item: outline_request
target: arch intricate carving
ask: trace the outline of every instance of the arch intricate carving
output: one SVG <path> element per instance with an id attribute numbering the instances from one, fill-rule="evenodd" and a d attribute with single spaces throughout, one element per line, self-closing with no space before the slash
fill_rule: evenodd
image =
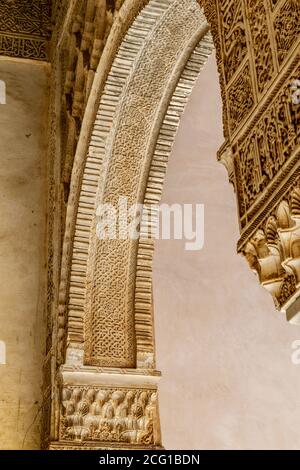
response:
<path id="1" fill-rule="evenodd" d="M 142 241 L 117 240 L 113 241 L 98 240 L 96 236 L 96 208 L 99 203 L 116 203 L 121 192 L 131 203 L 142 202 L 147 188 L 146 197 L 151 197 L 151 186 L 148 176 L 159 159 L 159 137 L 169 150 L 179 124 L 179 119 L 193 85 L 213 46 L 207 22 L 197 2 L 193 0 L 150 0 L 129 28 L 116 54 L 104 86 L 95 118 L 83 171 L 81 189 L 78 200 L 70 275 L 68 311 L 65 322 L 60 323 L 60 353 L 66 347 L 65 364 L 60 366 L 55 383 L 58 396 L 52 406 L 58 410 L 52 447 L 89 445 L 96 448 L 107 445 L 128 447 L 155 446 L 161 445 L 157 399 L 157 381 L 160 375 L 155 369 L 152 312 L 148 313 L 151 323 L 138 311 L 139 305 L 135 304 L 137 252 L 142 258 Z M 176 105 L 176 110 L 171 137 L 163 139 L 162 125 L 167 126 Z M 72 175 L 76 178 L 76 156 Z M 74 425 L 78 414 L 80 426 Z M 150 339 L 144 341 L 146 330 Z M 151 167 L 153 152 L 155 156 Z"/>
<path id="2" fill-rule="evenodd" d="M 216 50 L 222 92 L 225 142 L 217 157 L 226 167 L 237 196 L 241 233 L 238 250 L 244 254 L 261 282 L 272 294 L 278 307 L 287 311 L 289 320 L 297 318 L 299 283 L 299 145 L 299 106 L 293 99 L 291 87 L 299 77 L 299 2 L 295 0 L 223 0 L 219 1 L 165 0 L 110 2 L 91 0 L 84 4 L 74 0 L 67 6 L 63 1 L 52 41 L 59 46 L 53 60 L 58 68 L 62 44 L 78 42 L 66 64 L 72 70 L 54 72 L 65 85 L 67 122 L 66 152 L 60 146 L 58 151 L 68 155 L 66 177 L 68 204 L 59 214 L 65 222 L 59 294 L 54 292 L 51 307 L 54 311 L 53 344 L 50 348 L 45 369 L 52 372 L 52 399 L 45 393 L 45 415 L 51 416 L 51 448 L 159 447 L 161 443 L 157 397 L 158 373 L 155 369 L 151 276 L 153 241 L 142 236 L 148 228 L 142 219 L 139 240 L 99 240 L 96 235 L 96 210 L 99 203 L 117 204 L 120 195 L 127 197 L 130 204 L 142 201 L 149 210 L 159 202 L 169 154 L 184 106 L 194 83 L 212 49 L 212 34 Z"/>

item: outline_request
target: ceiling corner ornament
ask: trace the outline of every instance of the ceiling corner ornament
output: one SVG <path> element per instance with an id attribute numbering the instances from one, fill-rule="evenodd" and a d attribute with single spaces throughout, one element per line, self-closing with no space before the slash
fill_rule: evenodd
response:
<path id="1" fill-rule="evenodd" d="M 2 0 L 0 3 L 0 55 L 18 58 L 48 61 L 48 44 L 51 33 L 51 0 Z"/>

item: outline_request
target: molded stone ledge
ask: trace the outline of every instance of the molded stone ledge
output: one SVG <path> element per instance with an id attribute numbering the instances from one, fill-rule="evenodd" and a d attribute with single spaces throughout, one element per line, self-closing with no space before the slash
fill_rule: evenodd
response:
<path id="1" fill-rule="evenodd" d="M 70 441 L 61 441 L 57 442 L 53 441 L 49 446 L 49 450 L 53 450 L 57 451 L 62 450 L 66 451 L 71 450 L 91 450 L 95 451 L 100 450 L 164 450 L 163 446 L 144 446 L 129 444 L 131 445 L 124 445 L 116 443 L 115 445 L 110 443 L 109 445 L 105 444 L 99 445 L 99 443 L 89 442 L 85 442 L 79 445 L 75 444 Z"/>
<path id="2" fill-rule="evenodd" d="M 59 376 L 59 380 L 62 385 L 67 386 L 114 386 L 127 387 L 129 386 L 147 388 L 157 388 L 157 386 L 161 376 L 160 372 L 155 370 L 139 369 L 104 368 L 89 366 L 64 365 L 60 367 Z"/>

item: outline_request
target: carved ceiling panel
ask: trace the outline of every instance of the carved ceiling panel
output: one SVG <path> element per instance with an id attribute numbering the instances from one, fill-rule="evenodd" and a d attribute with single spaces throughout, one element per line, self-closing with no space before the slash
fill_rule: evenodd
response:
<path id="1" fill-rule="evenodd" d="M 1 0 L 0 5 L 0 55 L 27 59 L 44 60 L 48 60 L 48 43 L 51 33 L 51 0 Z"/>

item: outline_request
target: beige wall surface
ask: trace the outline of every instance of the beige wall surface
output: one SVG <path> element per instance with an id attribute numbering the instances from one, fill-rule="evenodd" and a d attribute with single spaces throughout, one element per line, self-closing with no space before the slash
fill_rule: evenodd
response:
<path id="1" fill-rule="evenodd" d="M 34 65 L 5 60 L 0 60 L 0 79 L 6 82 L 6 104 L 0 105 L 0 212 L 1 216 L 0 235 L 0 341 L 5 341 L 7 352 L 6 365 L 0 365 L 0 449 L 39 448 L 39 432 L 43 347 L 45 342 L 43 321 L 42 294 L 42 281 L 44 277 L 45 251 L 46 178 L 46 147 L 47 77 L 47 69 L 42 65 Z"/>
<path id="2" fill-rule="evenodd" d="M 216 151 L 223 142 L 221 116 L 221 102 L 215 62 L 212 56 L 196 85 L 182 121 L 169 165 L 163 199 L 164 203 L 205 203 L 205 248 L 198 252 L 184 252 L 184 243 L 180 241 L 157 241 L 154 264 L 154 296 L 158 366 L 164 374 L 160 386 L 160 409 L 164 444 L 166 448 L 187 449 L 300 449 L 300 399 L 300 366 L 292 363 L 292 343 L 300 338 L 300 329 L 287 323 L 283 315 L 275 311 L 271 296 L 262 288 L 242 257 L 236 254 L 236 243 L 239 236 L 237 222 L 235 197 L 224 167 L 216 161 Z"/>

